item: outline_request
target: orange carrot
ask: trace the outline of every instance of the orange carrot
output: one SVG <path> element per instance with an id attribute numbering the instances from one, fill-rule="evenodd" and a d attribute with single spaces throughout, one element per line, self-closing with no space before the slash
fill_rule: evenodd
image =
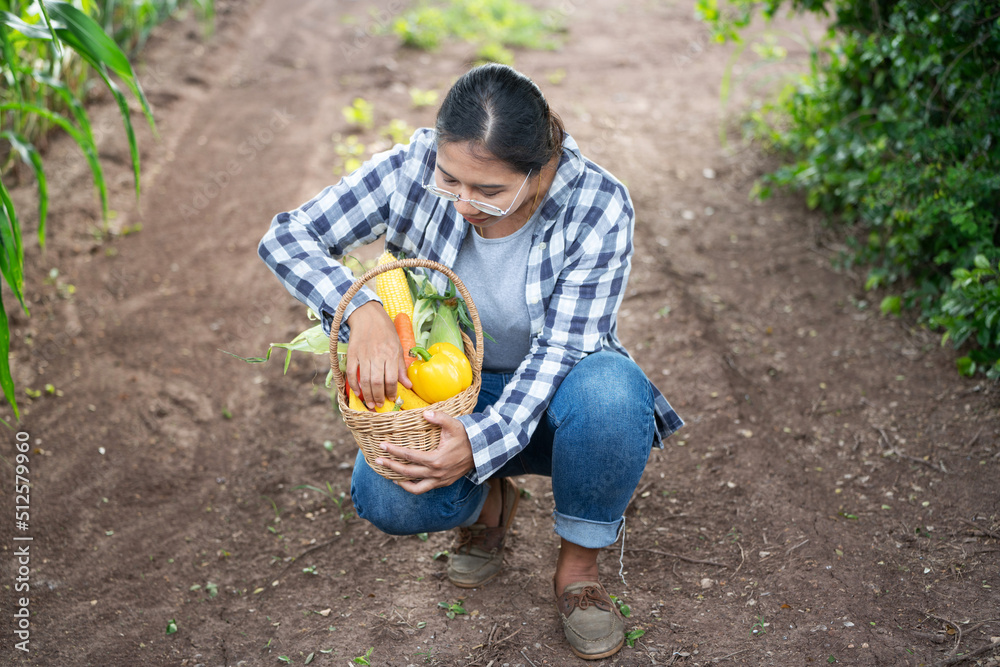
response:
<path id="1" fill-rule="evenodd" d="M 396 315 L 394 322 L 395 328 L 400 340 L 404 354 L 405 362 L 408 368 L 416 358 L 410 355 L 410 350 L 416 346 L 415 336 L 413 330 L 411 318 L 405 312 L 401 312 Z"/>

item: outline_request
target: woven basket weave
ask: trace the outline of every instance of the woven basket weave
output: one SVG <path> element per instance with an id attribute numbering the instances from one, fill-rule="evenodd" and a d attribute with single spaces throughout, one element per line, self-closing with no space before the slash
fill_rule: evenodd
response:
<path id="1" fill-rule="evenodd" d="M 376 464 L 374 459 L 379 458 L 401 461 L 398 457 L 390 456 L 378 446 L 384 442 L 422 451 L 434 450 L 440 442 L 440 427 L 424 420 L 423 411 L 430 409 L 455 417 L 472 413 L 477 402 L 481 384 L 483 337 L 479 315 L 466 287 L 450 269 L 436 262 L 422 259 L 403 259 L 374 267 L 357 279 L 340 301 L 331 326 L 331 368 L 337 388 L 337 400 L 343 420 L 352 433 L 368 464 L 376 472 L 389 480 L 404 480 L 408 479 L 385 466 Z M 339 367 L 336 349 L 338 332 L 347 306 L 364 284 L 380 274 L 397 268 L 424 267 L 443 273 L 453 282 L 465 302 L 474 326 L 475 339 L 474 343 L 463 331 L 464 351 L 472 366 L 473 378 L 471 386 L 451 398 L 424 408 L 381 413 L 354 410 L 349 407 L 346 395 L 346 381 Z"/>

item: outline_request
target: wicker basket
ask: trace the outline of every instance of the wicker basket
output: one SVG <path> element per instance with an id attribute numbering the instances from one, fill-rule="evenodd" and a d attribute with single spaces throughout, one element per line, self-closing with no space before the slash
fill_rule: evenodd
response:
<path id="1" fill-rule="evenodd" d="M 378 446 L 384 442 L 422 451 L 434 450 L 440 442 L 440 428 L 424 419 L 423 412 L 429 408 L 455 417 L 472 413 L 477 402 L 481 384 L 483 338 L 481 324 L 477 310 L 466 287 L 450 269 L 436 262 L 420 259 L 402 259 L 375 267 L 357 279 L 339 303 L 331 327 L 331 369 L 336 383 L 338 403 L 343 420 L 352 433 L 368 464 L 377 473 L 390 480 L 404 480 L 409 479 L 386 467 L 375 463 L 376 458 L 401 460 L 389 455 Z M 451 398 L 424 408 L 382 413 L 353 410 L 348 405 L 345 388 L 345 378 L 340 370 L 336 351 L 337 337 L 346 307 L 364 284 L 381 273 L 404 267 L 425 267 L 444 273 L 453 282 L 466 304 L 474 326 L 475 339 L 474 343 L 463 331 L 464 351 L 472 366 L 473 378 L 471 386 Z"/>

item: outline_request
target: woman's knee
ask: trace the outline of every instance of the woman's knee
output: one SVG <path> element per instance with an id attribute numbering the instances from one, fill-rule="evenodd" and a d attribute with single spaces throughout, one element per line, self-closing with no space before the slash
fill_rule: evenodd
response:
<path id="1" fill-rule="evenodd" d="M 352 478 L 351 496 L 357 514 L 382 532 L 393 535 L 409 535 L 418 533 L 448 530 L 468 521 L 472 512 L 478 513 L 485 495 L 483 489 L 463 479 L 448 487 L 436 489 L 420 495 L 412 494 L 374 472 L 359 453 Z"/>
<path id="2" fill-rule="evenodd" d="M 355 511 L 359 517 L 369 522 L 380 531 L 394 535 L 403 535 L 421 531 L 411 528 L 408 520 L 404 518 L 405 513 L 399 511 L 398 503 L 394 503 L 392 489 L 399 490 L 395 485 L 373 472 L 360 455 L 352 476 L 351 495 Z"/>
<path id="3" fill-rule="evenodd" d="M 643 371 L 629 358 L 615 352 L 605 351 L 590 355 L 579 362 L 567 376 L 554 397 L 550 412 L 560 426 L 572 420 L 578 428 L 584 428 L 596 438 L 603 434 L 614 436 L 617 441 L 629 440 L 629 435 L 634 434 L 642 446 L 651 443 L 654 424 L 653 396 L 650 384 Z"/>

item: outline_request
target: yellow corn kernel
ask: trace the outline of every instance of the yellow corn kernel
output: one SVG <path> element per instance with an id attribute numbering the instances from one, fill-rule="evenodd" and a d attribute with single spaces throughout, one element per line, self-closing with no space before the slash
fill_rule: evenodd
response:
<path id="1" fill-rule="evenodd" d="M 353 391 L 348 384 L 347 389 L 349 408 L 357 411 L 374 412 L 380 413 L 400 411 L 403 407 L 403 400 L 399 394 L 394 402 L 386 400 L 382 406 L 377 407 L 373 410 L 370 410 Z M 398 384 L 398 389 L 406 389 L 400 384 Z"/>
<path id="2" fill-rule="evenodd" d="M 404 410 L 428 407 L 430 404 L 425 401 L 421 398 L 413 391 L 400 384 L 397 385 L 397 395 L 402 399 L 401 408 Z"/>
<path id="3" fill-rule="evenodd" d="M 376 276 L 376 292 L 390 318 L 394 321 L 397 314 L 401 312 L 406 313 L 412 320 L 413 312 L 413 299 L 403 269 L 395 269 Z M 389 252 L 384 252 L 378 260 L 377 267 L 396 260 Z"/>

